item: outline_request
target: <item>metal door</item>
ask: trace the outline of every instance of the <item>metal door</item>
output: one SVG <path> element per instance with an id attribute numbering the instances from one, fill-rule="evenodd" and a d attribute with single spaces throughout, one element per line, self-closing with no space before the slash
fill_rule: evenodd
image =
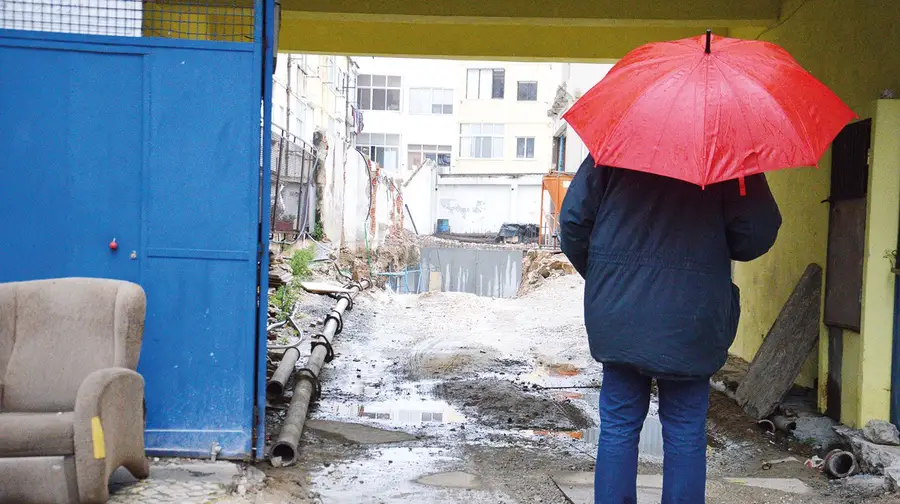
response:
<path id="1" fill-rule="evenodd" d="M 0 232 L 5 238 L 0 250 L 0 281 L 67 276 L 111 277 L 139 282 L 147 292 L 148 308 L 139 369 L 146 381 L 148 452 L 163 455 L 245 457 L 252 456 L 259 375 L 259 291 L 265 294 L 257 269 L 267 238 L 259 233 L 268 169 L 261 170 L 261 116 L 263 62 L 263 0 L 114 0 L 99 9 L 86 0 L 45 0 L 36 9 L 30 0 L 0 1 Z M 117 250 L 108 247 L 115 237 Z"/>
<path id="2" fill-rule="evenodd" d="M 4 238 L 0 251 L 0 281 L 75 276 L 105 277 L 139 282 L 139 262 L 130 259 L 130 250 L 141 250 L 142 150 L 143 95 L 140 84 L 143 72 L 141 56 L 47 49 L 38 51 L 30 47 L 4 46 L 0 54 L 0 82 L 0 117 L 4 133 L 0 135 L 0 225 Z M 118 249 L 109 247 L 114 240 Z"/>

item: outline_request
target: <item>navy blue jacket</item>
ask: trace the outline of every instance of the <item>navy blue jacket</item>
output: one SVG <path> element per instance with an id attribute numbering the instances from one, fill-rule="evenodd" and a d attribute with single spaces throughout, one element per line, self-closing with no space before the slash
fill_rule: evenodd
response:
<path id="1" fill-rule="evenodd" d="M 782 218 L 763 174 L 746 177 L 746 196 L 741 196 L 737 180 L 701 188 L 693 184 L 635 171 L 598 166 L 589 155 L 571 181 L 560 214 L 561 249 L 586 281 L 584 301 L 585 321 L 592 356 L 600 362 L 630 365 L 653 377 L 707 377 L 720 369 L 735 338 L 740 312 L 739 289 L 732 284 L 731 261 L 750 261 L 766 253 L 775 242 Z"/>

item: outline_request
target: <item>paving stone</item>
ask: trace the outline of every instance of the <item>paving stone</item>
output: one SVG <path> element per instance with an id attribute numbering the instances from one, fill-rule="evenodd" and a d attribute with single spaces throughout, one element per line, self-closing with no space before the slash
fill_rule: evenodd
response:
<path id="1" fill-rule="evenodd" d="M 724 478 L 724 482 L 758 488 L 781 491 L 786 493 L 799 494 L 812 494 L 812 489 L 804 483 L 798 479 L 786 478 Z"/>

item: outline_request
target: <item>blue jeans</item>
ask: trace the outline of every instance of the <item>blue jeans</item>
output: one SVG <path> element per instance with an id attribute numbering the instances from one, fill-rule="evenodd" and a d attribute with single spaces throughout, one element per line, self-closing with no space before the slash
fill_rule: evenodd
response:
<path id="1" fill-rule="evenodd" d="M 649 406 L 652 379 L 629 366 L 605 365 L 600 397 L 600 410 L 601 424 L 595 475 L 595 504 L 635 504 L 637 500 L 636 484 L 638 467 L 638 449 L 640 434 Z M 664 454 L 662 504 L 703 504 L 705 500 L 707 438 L 706 433 L 706 420 L 709 404 L 709 379 L 675 380 L 658 379 L 659 401 L 659 415 L 663 430 Z"/>

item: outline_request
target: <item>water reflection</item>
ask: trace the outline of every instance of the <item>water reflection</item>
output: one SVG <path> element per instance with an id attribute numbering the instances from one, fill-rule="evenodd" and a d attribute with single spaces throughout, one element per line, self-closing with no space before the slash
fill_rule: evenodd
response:
<path id="1" fill-rule="evenodd" d="M 532 372 L 523 375 L 519 378 L 525 381 L 545 387 L 568 387 L 591 386 L 599 386 L 602 376 L 602 371 L 599 365 L 584 367 L 580 367 L 570 363 L 544 363 L 536 366 Z"/>
<path id="2" fill-rule="evenodd" d="M 644 423 L 641 433 L 638 451 L 642 457 L 654 459 L 661 459 L 663 455 L 662 427 L 658 416 L 649 414 Z M 596 450 L 599 441 L 600 427 L 594 427 L 576 431 L 543 431 L 539 430 L 529 431 L 525 433 L 540 436 L 569 438 L 577 440 L 589 446 L 592 451 Z"/>
<path id="3" fill-rule="evenodd" d="M 461 423 L 466 421 L 466 417 L 453 407 L 444 401 L 428 400 L 396 400 L 392 401 L 386 401 L 363 403 L 338 404 L 330 408 L 326 408 L 325 412 L 337 416 L 345 418 L 365 418 L 394 425 L 412 425 Z"/>

